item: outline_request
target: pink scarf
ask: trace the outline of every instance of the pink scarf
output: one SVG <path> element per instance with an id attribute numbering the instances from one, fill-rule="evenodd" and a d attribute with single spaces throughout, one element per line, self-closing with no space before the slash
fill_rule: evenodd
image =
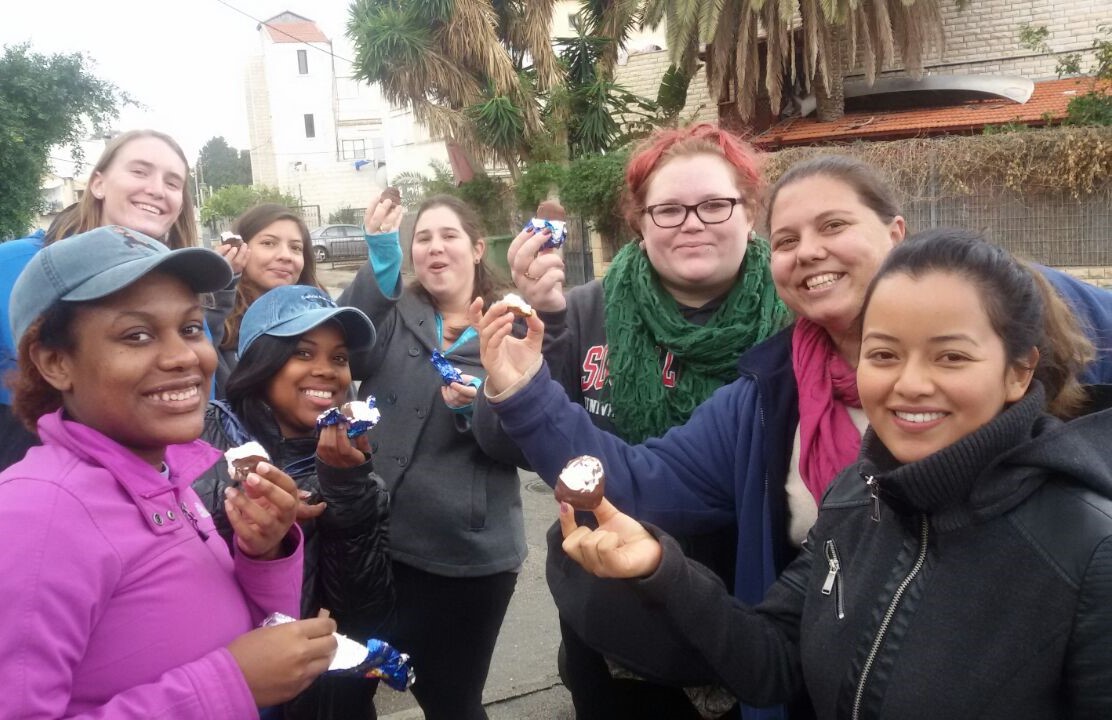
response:
<path id="1" fill-rule="evenodd" d="M 792 342 L 792 360 L 799 393 L 800 437 L 799 471 L 805 484 L 820 505 L 823 493 L 839 472 L 855 460 L 860 449 L 861 437 L 845 406 L 860 407 L 854 368 L 840 356 L 826 331 L 813 322 L 800 318 L 794 327 Z"/>

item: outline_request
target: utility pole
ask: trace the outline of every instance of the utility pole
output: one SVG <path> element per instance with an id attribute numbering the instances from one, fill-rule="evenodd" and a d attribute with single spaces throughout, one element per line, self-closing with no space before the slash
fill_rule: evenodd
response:
<path id="1" fill-rule="evenodd" d="M 195 188 L 195 199 L 196 205 L 199 209 L 203 203 L 203 199 L 201 195 L 201 188 L 203 187 L 201 178 L 202 174 L 202 161 L 199 156 L 198 159 L 194 174 Z"/>

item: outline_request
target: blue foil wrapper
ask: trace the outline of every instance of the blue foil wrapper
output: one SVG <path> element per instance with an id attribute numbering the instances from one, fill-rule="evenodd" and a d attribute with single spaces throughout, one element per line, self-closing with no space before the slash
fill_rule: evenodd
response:
<path id="1" fill-rule="evenodd" d="M 541 249 L 554 248 L 559 248 L 566 242 L 566 225 L 565 221 L 553 220 L 546 220 L 539 218 L 533 218 L 524 225 L 523 230 L 533 228 L 536 232 L 540 232 L 546 229 L 551 232 L 551 236 L 542 244 Z"/>
<path id="2" fill-rule="evenodd" d="M 372 638 L 364 646 L 340 633 L 332 633 L 337 642 L 337 650 L 326 673 L 371 678 L 379 678 L 394 690 L 405 691 L 415 682 L 415 674 L 409 663 L 409 655 L 400 652 L 384 641 Z M 261 623 L 259 627 L 271 627 L 295 621 L 292 617 L 279 613 L 272 613 Z"/>
<path id="3" fill-rule="evenodd" d="M 334 425 L 347 424 L 346 435 L 353 439 L 365 433 L 376 425 L 380 419 L 380 413 L 375 406 L 375 400 L 373 396 L 369 396 L 365 402 L 359 401 L 354 401 L 337 408 L 331 408 L 317 416 L 316 425 L 318 429 Z"/>
<path id="4" fill-rule="evenodd" d="M 455 367 L 438 351 L 433 350 L 431 358 L 431 362 L 436 368 L 441 377 L 444 384 L 449 385 L 454 382 L 456 383 L 465 384 L 459 369 Z"/>
<path id="5" fill-rule="evenodd" d="M 348 437 L 353 439 L 367 432 L 379 422 L 381 415 L 375 404 L 375 396 L 368 396 L 365 402 L 354 401 L 343 405 L 340 409 L 349 424 L 346 433 Z"/>
<path id="6" fill-rule="evenodd" d="M 384 641 L 373 638 L 367 641 L 368 656 L 365 662 L 365 676 L 381 678 L 388 686 L 397 691 L 404 691 L 412 685 L 415 679 L 414 671 L 409 665 L 409 658 L 407 654 L 401 653 Z"/>
<path id="7" fill-rule="evenodd" d="M 340 424 L 346 422 L 347 420 L 339 408 L 333 407 L 317 416 L 316 427 L 320 429 L 330 426 Z"/>

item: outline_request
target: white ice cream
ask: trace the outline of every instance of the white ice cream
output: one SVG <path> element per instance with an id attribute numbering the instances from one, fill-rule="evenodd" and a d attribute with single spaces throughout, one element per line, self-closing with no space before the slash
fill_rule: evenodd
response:
<path id="1" fill-rule="evenodd" d="M 560 473 L 560 481 L 570 490 L 577 492 L 589 493 L 594 491 L 598 486 L 603 476 L 603 469 L 599 460 L 591 456 L 581 456 L 571 460 Z"/>

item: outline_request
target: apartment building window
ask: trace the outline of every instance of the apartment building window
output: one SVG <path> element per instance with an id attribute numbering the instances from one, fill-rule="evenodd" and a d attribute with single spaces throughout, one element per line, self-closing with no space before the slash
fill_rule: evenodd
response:
<path id="1" fill-rule="evenodd" d="M 305 130 L 306 138 L 315 138 L 315 129 L 314 114 L 305 114 L 304 117 Z"/>
<path id="2" fill-rule="evenodd" d="M 297 53 L 298 66 L 299 74 L 304 75 L 308 73 L 307 50 L 299 49 Z"/>
<path id="3" fill-rule="evenodd" d="M 353 140 L 341 140 L 341 146 L 342 160 L 364 159 L 367 157 L 366 150 L 366 143 L 364 139 L 355 139 Z"/>

